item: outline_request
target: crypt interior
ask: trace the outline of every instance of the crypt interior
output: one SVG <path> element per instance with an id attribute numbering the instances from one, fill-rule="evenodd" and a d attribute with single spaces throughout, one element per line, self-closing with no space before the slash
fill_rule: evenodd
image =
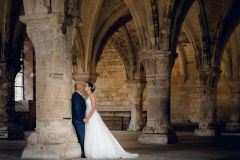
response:
<path id="1" fill-rule="evenodd" d="M 74 91 L 74 83 L 78 81 L 83 82 L 90 81 L 94 83 L 96 87 L 97 110 L 108 127 L 127 151 L 140 154 L 140 159 L 231 159 L 240 159 L 240 10 L 240 0 L 235 0 L 0 0 L 0 159 L 78 159 L 81 152 L 71 121 L 71 96 Z"/>

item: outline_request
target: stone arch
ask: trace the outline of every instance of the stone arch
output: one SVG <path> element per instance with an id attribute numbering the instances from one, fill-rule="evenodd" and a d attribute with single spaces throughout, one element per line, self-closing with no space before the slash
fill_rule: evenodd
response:
<path id="1" fill-rule="evenodd" d="M 219 80 L 217 94 L 218 110 L 217 108 L 218 117 L 218 121 L 225 125 L 221 129 L 228 132 L 238 132 L 240 131 L 239 124 L 239 101 L 237 100 L 239 96 L 239 83 L 240 85 L 239 73 L 240 69 L 239 64 L 240 64 L 239 55 L 240 48 L 239 47 L 239 31 L 240 25 L 238 25 L 238 26 L 231 35 L 225 46 L 223 53 L 221 61 L 221 72 L 222 70 L 221 76 Z"/>
<path id="2" fill-rule="evenodd" d="M 215 58 L 214 57 L 214 62 L 218 67 L 221 63 L 224 49 L 229 39 L 235 30 L 236 30 L 240 23 L 240 12 L 239 14 L 240 6 L 240 1 L 234 0 L 236 1 L 230 1 L 226 7 L 225 11 L 223 13 L 222 18 L 219 23 L 219 27 L 217 31 L 216 32 L 216 36 L 219 40 L 215 46 L 213 50 Z"/>
<path id="3" fill-rule="evenodd" d="M 240 6 L 239 1 L 224 1 L 220 3 L 219 4 L 219 5 L 224 7 L 218 7 L 217 11 L 221 14 L 212 13 L 211 10 L 211 3 L 218 3 L 218 1 L 207 2 L 200 0 L 199 0 L 197 4 L 197 8 L 199 16 L 199 22 L 201 30 L 202 46 L 202 51 L 200 55 L 201 62 L 200 65 L 207 65 L 217 67 L 219 67 L 221 62 L 222 54 L 225 45 L 230 35 L 239 23 L 240 16 L 238 11 Z M 214 19 L 215 23 L 211 23 Z"/>
<path id="4" fill-rule="evenodd" d="M 187 22 L 185 21 L 183 25 L 183 30 L 186 34 L 190 42 L 193 46 L 194 51 L 195 55 L 196 68 L 198 68 L 198 67 L 200 63 L 201 59 L 200 60 L 201 47 L 199 43 L 197 43 L 197 38 L 192 29 L 191 25 Z"/>
<path id="5" fill-rule="evenodd" d="M 152 1 L 146 0 L 144 2 L 146 10 L 147 19 L 148 27 L 148 32 L 149 42 L 147 48 L 150 49 L 160 49 L 160 29 L 159 31 L 160 25 L 160 19 L 159 6 L 157 1 L 155 0 L 150 0 Z"/>
<path id="6" fill-rule="evenodd" d="M 81 5 L 81 15 L 82 23 L 87 24 L 89 24 L 85 29 L 87 28 L 86 37 L 86 43 L 88 44 L 84 44 L 84 48 L 83 50 L 85 54 L 84 57 L 85 65 L 84 67 L 86 71 L 90 70 L 90 67 L 88 63 L 88 59 L 92 59 L 91 54 L 93 51 L 93 43 L 96 31 L 97 23 L 97 19 L 99 18 L 99 14 L 104 1 L 105 0 L 95 0 L 91 1 L 87 0 L 84 0 Z M 81 37 L 84 37 L 84 33 L 82 33 L 83 36 Z M 94 9 L 91 7 L 95 7 Z M 89 22 L 90 19 L 90 24 Z M 84 19 L 83 17 L 84 15 Z"/>
<path id="7" fill-rule="evenodd" d="M 184 1 L 176 1 L 173 7 L 169 7 L 169 8 L 173 10 L 169 10 L 167 19 L 170 19 L 170 21 L 167 26 L 170 28 L 169 35 L 169 42 L 166 42 L 166 47 L 168 46 L 169 48 L 170 52 L 171 51 L 173 55 L 174 53 L 175 55 L 178 36 L 181 30 L 183 22 L 184 22 L 185 16 L 186 16 L 194 1 L 190 0 L 186 0 Z M 171 6 L 174 4 L 170 3 L 170 6 Z M 165 48 L 165 49 L 169 49 L 167 48 Z M 168 43 L 169 45 L 167 45 Z M 167 41 L 167 38 L 166 39 Z"/>
<path id="8" fill-rule="evenodd" d="M 227 72 L 225 73 L 228 75 L 228 79 L 232 79 L 237 78 L 240 72 L 239 61 L 239 55 L 240 48 L 238 42 L 239 44 L 239 35 L 238 37 L 240 30 L 240 23 L 235 29 L 229 38 L 225 46 L 225 48 L 223 52 L 221 63 L 224 63 Z"/>
<path id="9" fill-rule="evenodd" d="M 118 52 L 118 53 L 121 58 L 125 68 L 126 74 L 126 78 L 129 79 L 130 79 L 131 75 L 131 72 L 130 74 L 131 70 L 131 66 L 128 60 L 128 57 L 125 56 L 126 52 L 125 54 L 118 45 L 119 44 L 115 43 L 112 39 L 111 41 L 110 39 L 111 43 Z"/>
<path id="10" fill-rule="evenodd" d="M 129 13 L 126 9 L 127 8 L 121 8 L 121 9 L 113 14 L 112 15 L 112 16 L 108 18 L 108 21 L 104 23 L 104 26 L 99 30 L 95 36 L 96 38 L 94 39 L 93 46 L 94 48 L 91 56 L 88 57 L 88 65 L 90 69 L 91 67 L 91 71 L 94 71 L 96 68 L 97 63 L 99 60 L 103 49 L 105 45 L 109 39 L 114 33 L 116 31 L 132 19 L 131 15 Z M 121 10 L 122 9 L 124 10 Z"/>
<path id="11" fill-rule="evenodd" d="M 146 10 L 143 3 L 139 3 L 138 0 L 124 0 L 125 3 L 130 11 L 133 18 L 134 22 L 136 26 L 139 39 L 140 45 L 142 49 L 146 49 L 148 44 L 148 33 L 146 23 L 143 23 L 147 21 L 146 13 L 145 15 Z"/>
<path id="12" fill-rule="evenodd" d="M 75 37 L 74 39 L 73 46 L 71 50 L 72 56 L 73 56 L 72 60 L 73 68 L 73 74 L 77 74 L 77 72 L 84 72 L 86 71 L 85 62 L 84 46 L 82 38 L 80 35 L 80 33 L 79 28 L 76 28 L 76 32 L 77 32 Z"/>

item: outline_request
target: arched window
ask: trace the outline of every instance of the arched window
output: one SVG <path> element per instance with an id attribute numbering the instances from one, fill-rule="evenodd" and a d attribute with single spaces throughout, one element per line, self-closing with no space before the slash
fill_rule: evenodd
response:
<path id="1" fill-rule="evenodd" d="M 24 82 L 23 69 L 22 64 L 21 68 L 22 68 L 18 73 L 16 76 L 15 81 L 15 101 L 19 101 L 24 99 Z M 22 56 L 20 60 L 21 60 L 22 62 L 23 58 Z"/>

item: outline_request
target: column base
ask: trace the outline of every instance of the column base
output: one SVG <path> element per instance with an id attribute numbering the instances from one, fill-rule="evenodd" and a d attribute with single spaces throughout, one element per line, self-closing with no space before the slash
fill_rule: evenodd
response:
<path id="1" fill-rule="evenodd" d="M 69 143 L 67 144 L 33 144 L 35 145 L 28 144 L 24 150 L 21 157 L 23 159 L 32 159 L 30 160 L 39 159 L 47 159 L 52 160 L 67 159 L 80 158 L 81 156 L 81 149 L 79 143 Z"/>
<path id="2" fill-rule="evenodd" d="M 141 134 L 140 134 L 138 138 L 138 142 L 144 144 L 168 144 L 177 142 L 177 137 L 175 133 L 173 134 L 147 134 L 143 133 Z"/>
<path id="3" fill-rule="evenodd" d="M 195 135 L 200 136 L 216 136 L 216 130 L 212 129 L 195 129 L 194 131 Z"/>
<path id="4" fill-rule="evenodd" d="M 8 138 L 8 134 L 7 127 L 0 126 L 0 139 L 7 139 Z"/>
<path id="5" fill-rule="evenodd" d="M 136 132 L 141 130 L 141 127 L 137 125 L 131 124 L 130 122 L 129 128 L 126 130 L 131 131 L 135 131 Z"/>
<path id="6" fill-rule="evenodd" d="M 51 120 L 47 119 L 49 120 L 41 120 L 37 121 L 38 125 L 37 131 L 33 132 L 27 139 L 27 145 L 24 150 L 21 157 L 23 159 L 32 159 L 30 160 L 39 159 L 67 159 L 80 158 L 82 152 L 76 136 L 75 134 L 70 120 L 66 120 L 56 119 Z"/>
<path id="7" fill-rule="evenodd" d="M 225 130 L 226 128 L 226 131 L 234 133 L 239 132 L 240 132 L 240 124 L 236 122 L 235 123 L 233 122 L 228 122 L 226 125 Z"/>

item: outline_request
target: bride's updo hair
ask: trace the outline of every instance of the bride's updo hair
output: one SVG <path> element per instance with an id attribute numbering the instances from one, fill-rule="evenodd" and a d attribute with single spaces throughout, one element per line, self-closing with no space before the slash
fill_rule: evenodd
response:
<path id="1" fill-rule="evenodd" d="M 95 87 L 92 83 L 88 81 L 89 82 L 86 82 L 91 89 L 92 93 L 93 92 L 95 91 Z"/>

